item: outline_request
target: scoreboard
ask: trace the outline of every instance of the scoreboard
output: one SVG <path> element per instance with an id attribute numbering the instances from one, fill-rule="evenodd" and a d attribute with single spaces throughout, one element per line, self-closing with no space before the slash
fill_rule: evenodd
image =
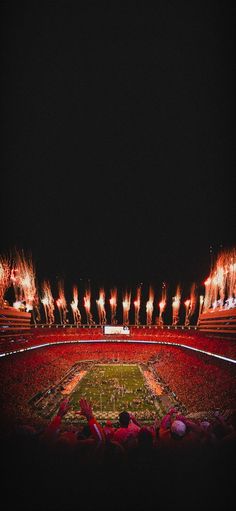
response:
<path id="1" fill-rule="evenodd" d="M 104 328 L 104 334 L 112 335 L 113 334 L 117 335 L 118 334 L 125 335 L 129 335 L 130 333 L 130 329 L 126 326 L 119 326 L 105 325 Z"/>

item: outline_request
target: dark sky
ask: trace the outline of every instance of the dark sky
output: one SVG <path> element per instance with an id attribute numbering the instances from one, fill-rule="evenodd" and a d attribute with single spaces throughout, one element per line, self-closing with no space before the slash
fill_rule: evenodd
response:
<path id="1" fill-rule="evenodd" d="M 127 2 L 128 6 L 122 7 L 115 2 L 86 2 L 79 8 L 80 2 L 61 1 L 35 2 L 1 2 L 1 118 L 2 132 L 1 171 L 1 253 L 16 247 L 32 252 L 39 280 L 63 277 L 69 285 L 88 279 L 95 285 L 134 286 L 141 281 L 159 290 L 163 279 L 174 287 L 179 283 L 187 287 L 194 281 L 202 283 L 210 268 L 209 246 L 213 245 L 213 252 L 235 245 L 235 13 L 235 8 L 224 2 L 173 2 L 164 0 L 151 9 L 142 2 Z"/>

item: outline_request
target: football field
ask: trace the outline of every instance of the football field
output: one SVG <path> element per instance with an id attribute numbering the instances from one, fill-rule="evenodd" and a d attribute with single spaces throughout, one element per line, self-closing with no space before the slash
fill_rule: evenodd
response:
<path id="1" fill-rule="evenodd" d="M 135 364 L 111 364 L 103 365 L 97 364 L 85 374 L 71 394 L 70 399 L 71 411 L 72 415 L 79 410 L 79 399 L 84 398 L 91 402 L 94 413 L 97 418 L 101 420 L 111 419 L 117 421 L 119 412 L 125 410 L 134 414 L 137 419 L 146 420 L 150 420 L 158 415 L 156 399 L 151 392 L 146 382 L 139 365 Z M 79 419 L 79 414 L 76 419 Z"/>

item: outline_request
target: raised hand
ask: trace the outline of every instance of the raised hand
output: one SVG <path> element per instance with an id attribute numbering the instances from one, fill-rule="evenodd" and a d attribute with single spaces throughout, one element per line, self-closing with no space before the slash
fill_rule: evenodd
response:
<path id="1" fill-rule="evenodd" d="M 69 401 L 67 398 L 63 400 L 60 404 L 59 410 L 58 411 L 58 415 L 62 417 L 63 416 L 66 414 L 70 407 L 69 405 Z"/>
<path id="2" fill-rule="evenodd" d="M 173 414 L 178 412 L 178 409 L 173 407 L 174 408 L 170 408 L 170 411 L 169 409 L 168 414 Z"/>
<path id="3" fill-rule="evenodd" d="M 93 417 L 92 406 L 87 400 L 82 398 L 79 402 L 81 410 L 78 412 L 77 413 L 86 417 L 87 419 L 88 420 L 92 418 Z"/>

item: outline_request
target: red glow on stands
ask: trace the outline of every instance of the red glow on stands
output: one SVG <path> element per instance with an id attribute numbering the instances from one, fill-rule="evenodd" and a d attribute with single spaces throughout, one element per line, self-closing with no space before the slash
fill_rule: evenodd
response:
<path id="1" fill-rule="evenodd" d="M 158 357 L 155 366 L 158 374 L 173 391 L 177 394 L 179 399 L 192 411 L 198 410 L 199 402 L 204 410 L 212 409 L 212 403 L 215 407 L 230 408 L 235 408 L 235 369 L 233 365 L 210 357 L 176 347 L 167 345 L 163 346 L 151 344 L 105 343 L 101 345 L 97 344 L 70 344 L 72 340 L 105 339 L 102 329 L 74 328 L 72 332 L 54 328 L 45 328 L 36 330 L 25 335 L 24 339 L 16 339 L 13 345 L 10 338 L 1 340 L 0 352 L 16 349 L 20 350 L 39 344 L 43 345 L 52 342 L 65 341 L 66 344 L 20 353 L 5 358 L 2 367 L 2 394 L 9 416 L 16 414 L 21 417 L 28 414 L 27 401 L 36 393 L 60 380 L 75 362 L 86 360 L 112 360 L 119 355 L 119 360 L 126 362 L 146 362 L 152 357 Z M 157 328 L 143 328 L 135 327 L 128 339 L 154 340 L 180 343 L 214 353 L 222 354 L 232 358 L 236 358 L 236 347 L 233 341 L 208 338 L 198 332 L 167 331 Z M 16 380 L 18 392 L 16 397 Z"/>

